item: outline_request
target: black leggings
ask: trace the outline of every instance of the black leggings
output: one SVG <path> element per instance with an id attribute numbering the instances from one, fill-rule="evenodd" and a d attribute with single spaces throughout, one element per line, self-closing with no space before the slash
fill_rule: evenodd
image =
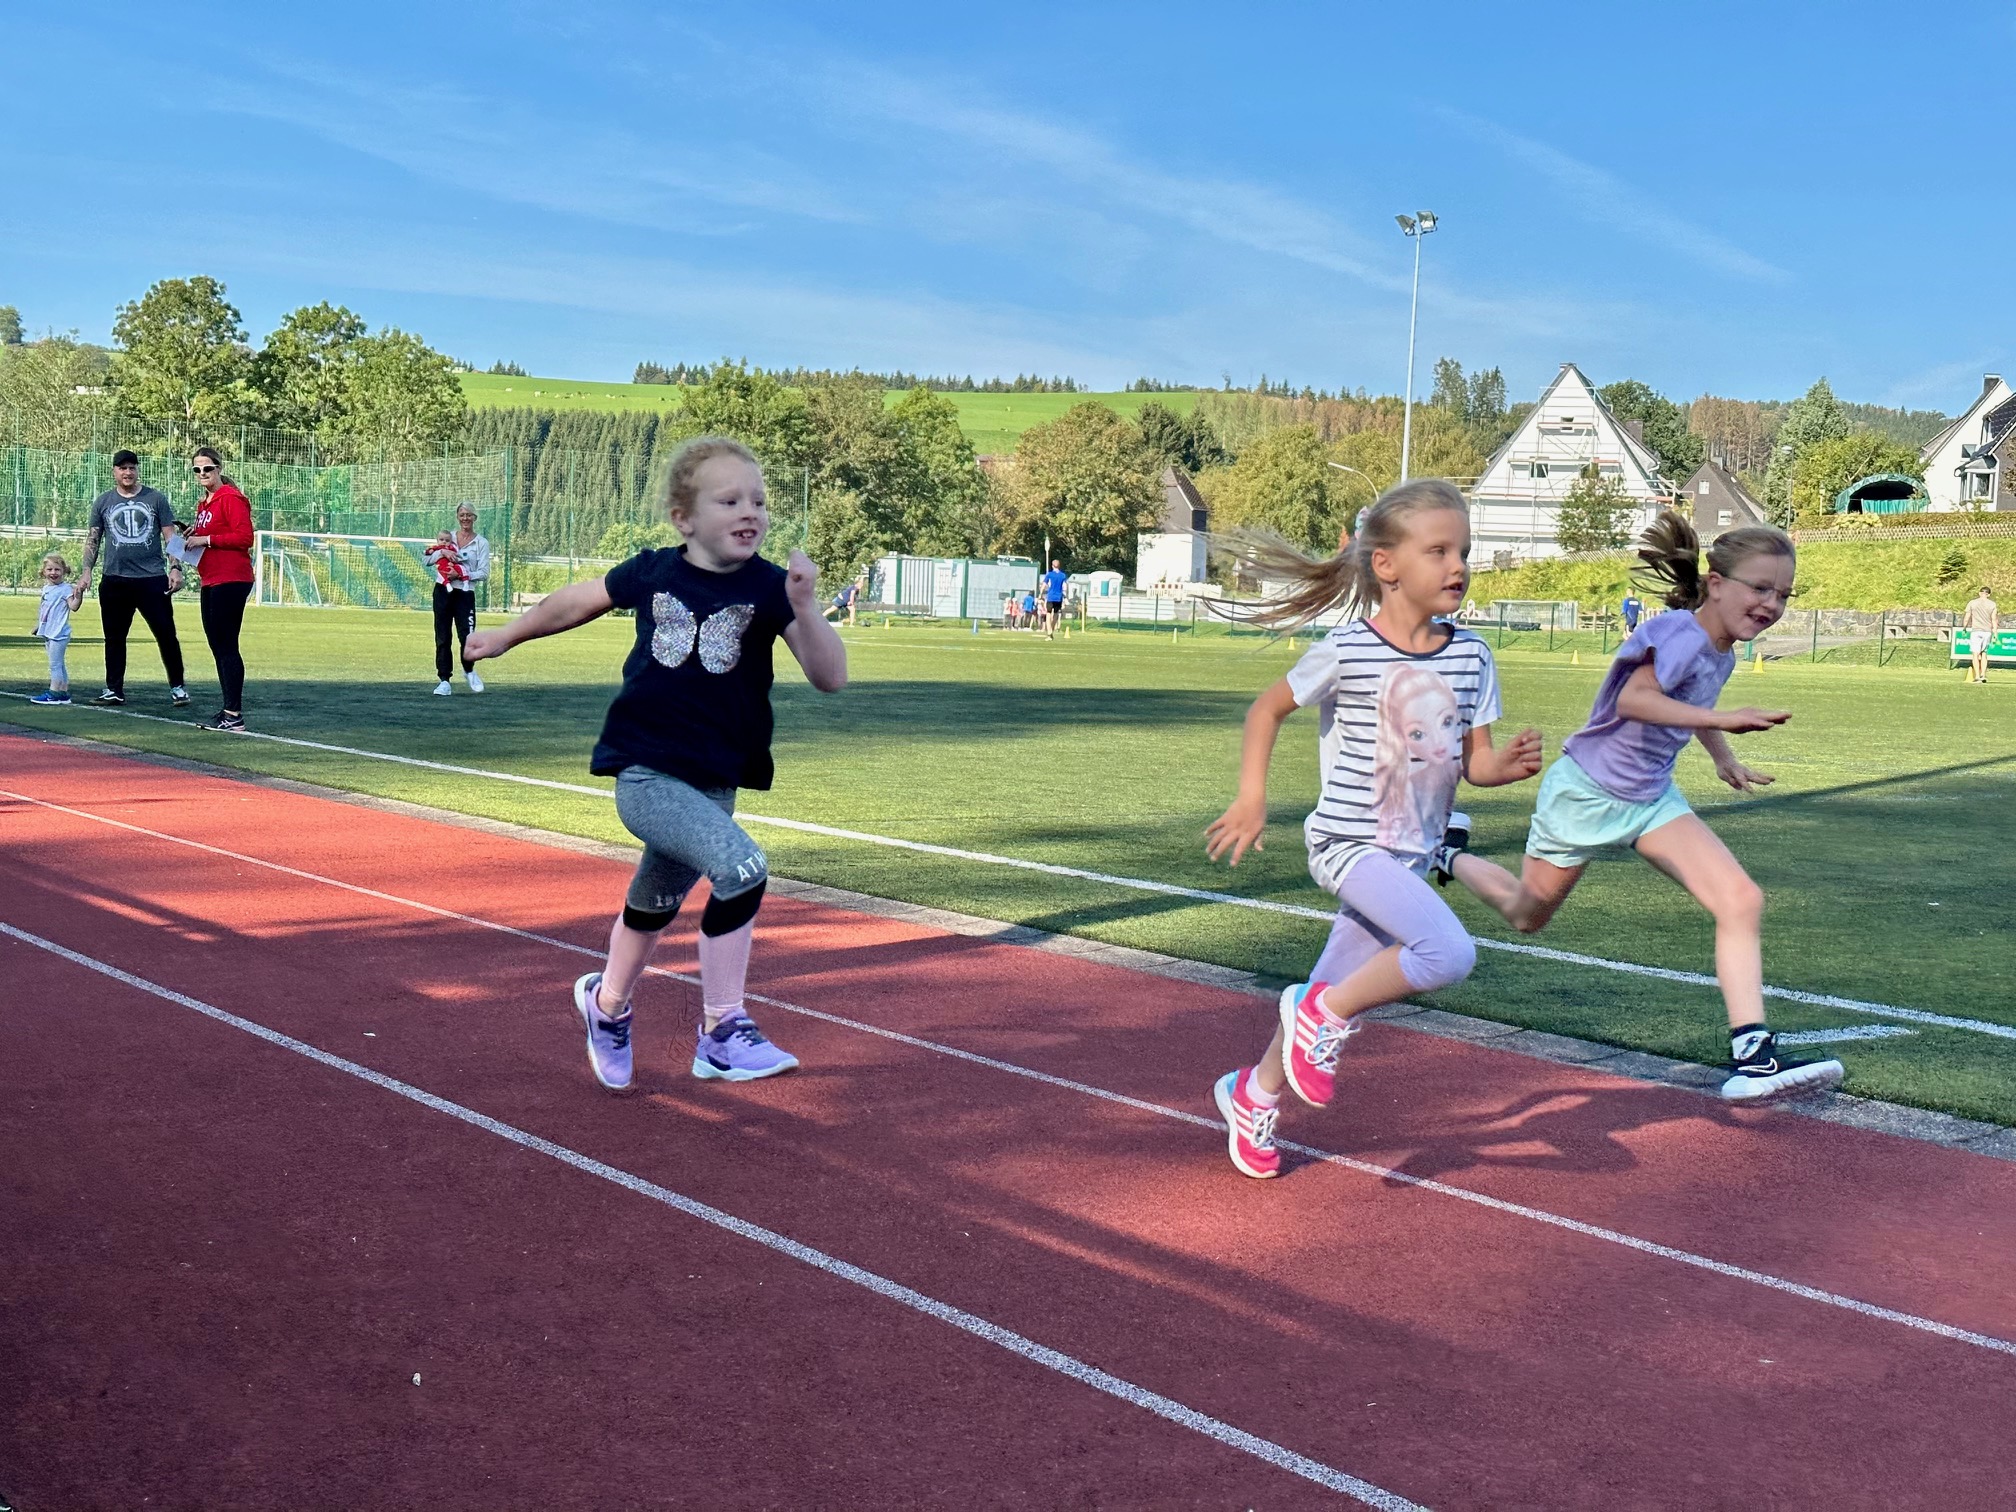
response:
<path id="1" fill-rule="evenodd" d="M 139 578 L 104 575 L 100 581 L 99 597 L 104 636 L 105 686 L 123 696 L 129 631 L 136 609 L 157 642 L 171 688 L 184 684 L 184 666 L 166 576 Z"/>
<path id="2" fill-rule="evenodd" d="M 201 621 L 208 644 L 217 667 L 223 710 L 242 713 L 245 666 L 239 651 L 239 639 L 245 607 L 252 588 L 251 583 L 238 582 L 204 586 L 200 592 Z"/>
<path id="3" fill-rule="evenodd" d="M 474 627 L 474 592 L 452 590 L 438 583 L 433 588 L 433 615 L 437 678 L 445 683 L 452 677 L 451 636 L 463 647 L 462 668 L 466 674 L 473 666 L 466 656 L 466 643 Z"/>

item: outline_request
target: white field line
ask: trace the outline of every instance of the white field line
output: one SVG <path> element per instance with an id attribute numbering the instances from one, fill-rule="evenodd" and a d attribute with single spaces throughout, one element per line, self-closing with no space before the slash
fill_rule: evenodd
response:
<path id="1" fill-rule="evenodd" d="M 755 1243 L 953 1327 L 1054 1372 L 1383 1512 L 1421 1512 L 1415 1503 L 1364 1480 L 1186 1406 L 964 1310 L 712 1206 L 341 1057 L 0 921 L 0 933 L 370 1084 Z"/>
<path id="2" fill-rule="evenodd" d="M 1796 1045 L 1816 1045 L 1913 1036 L 1918 1031 L 1890 1025 L 1856 1025 L 1824 1029 L 1780 1032 L 1776 1037 L 1779 1044 Z"/>
<path id="3" fill-rule="evenodd" d="M 1307 1145 L 1283 1140 L 1280 1147 L 1384 1181 L 1394 1182 L 1808 1300 L 2016 1357 L 2016 1343 L 1866 1302 L 1549 1212 Z M 1196 1127 L 1223 1132 L 1221 1121 L 970 1051 L 754 992 L 746 997 L 765 1006 Z M 32 798 L 25 800 L 40 807 L 443 918 L 542 944 L 599 962 L 605 951 L 302 870 L 278 863 Z M 651 965 L 647 972 L 698 987 L 699 977 Z M 0 790 L 0 797 L 21 799 L 22 795 Z"/>
<path id="4" fill-rule="evenodd" d="M 739 812 L 741 822 L 978 863 L 1036 872 L 1143 892 L 1327 922 L 1334 920 L 1334 911 L 999 855 L 833 827 L 804 821 Z M 610 789 L 244 730 L 233 736 L 453 774 L 601 798 L 610 798 Z M 1768 998 L 2016 1040 L 2016 1027 L 1892 1005 L 1766 985 L 1762 994 Z M 1709 988 L 1718 986 L 1712 975 L 1663 968 L 1522 943 L 1476 937 L 1480 948 L 1563 964 Z M 104 713 L 187 726 L 189 721 L 82 705 Z M 25 699 L 27 695 L 0 692 L 5 697 Z"/>

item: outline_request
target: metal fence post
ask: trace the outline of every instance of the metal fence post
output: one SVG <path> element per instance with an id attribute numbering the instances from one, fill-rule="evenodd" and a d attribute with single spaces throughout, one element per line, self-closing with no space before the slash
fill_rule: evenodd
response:
<path id="1" fill-rule="evenodd" d="M 1817 664 L 1817 643 L 1820 620 L 1820 611 L 1816 608 L 1811 611 L 1812 623 L 1811 650 L 1809 660 Z"/>
<path id="2" fill-rule="evenodd" d="M 1878 663 L 1879 669 L 1887 665 L 1887 610 L 1879 612 L 1878 639 Z"/>

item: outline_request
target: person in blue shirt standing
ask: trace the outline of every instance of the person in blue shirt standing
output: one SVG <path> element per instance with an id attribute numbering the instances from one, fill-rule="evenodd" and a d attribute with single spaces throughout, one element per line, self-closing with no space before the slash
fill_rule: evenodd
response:
<path id="1" fill-rule="evenodd" d="M 1622 616 L 1627 636 L 1636 630 L 1643 612 L 1643 604 L 1634 591 L 1628 590 L 1622 602 L 1621 607 Z"/>
<path id="2" fill-rule="evenodd" d="M 1060 561 L 1052 560 L 1049 571 L 1043 575 L 1045 628 L 1049 636 L 1054 639 L 1061 617 L 1068 575 L 1062 570 Z"/>

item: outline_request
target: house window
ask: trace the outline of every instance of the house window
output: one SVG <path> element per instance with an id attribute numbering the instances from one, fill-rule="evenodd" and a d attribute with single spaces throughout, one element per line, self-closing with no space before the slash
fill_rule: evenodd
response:
<path id="1" fill-rule="evenodd" d="M 1717 523 L 1719 527 L 1728 527 L 1734 524 L 1734 511 L 1725 509 L 1717 511 Z"/>
<path id="2" fill-rule="evenodd" d="M 1992 474 L 1976 472 L 1967 474 L 1967 499 L 1974 500 L 1989 498 L 1991 492 Z"/>
<path id="3" fill-rule="evenodd" d="M 1545 461 L 1536 460 L 1529 463 L 1529 476 L 1535 480 L 1546 479 L 1549 475 L 1549 464 Z"/>
<path id="4" fill-rule="evenodd" d="M 1698 485 L 1697 492 L 1702 495 L 1707 495 L 1710 491 L 1710 484 L 1708 480 L 1704 479 Z"/>

